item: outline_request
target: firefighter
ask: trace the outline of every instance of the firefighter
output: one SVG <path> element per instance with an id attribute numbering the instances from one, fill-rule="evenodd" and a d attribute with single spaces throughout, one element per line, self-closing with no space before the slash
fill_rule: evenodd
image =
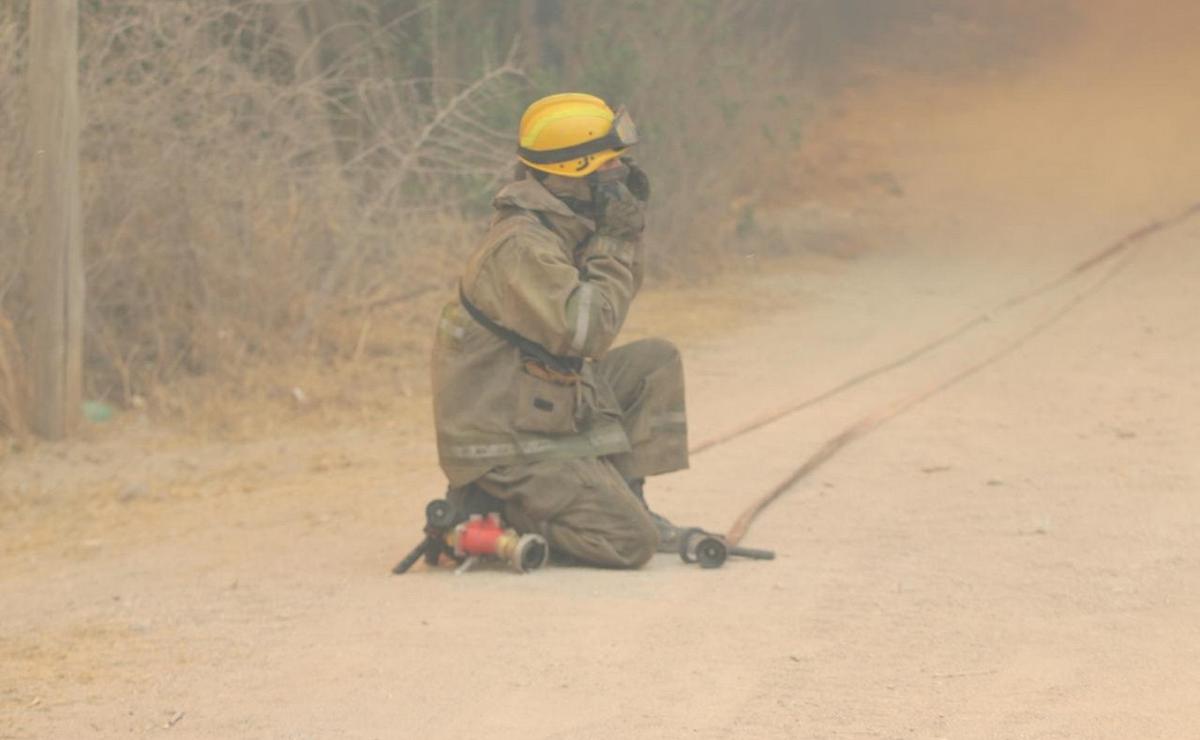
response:
<path id="1" fill-rule="evenodd" d="M 467 262 L 456 298 L 442 310 L 436 333 L 432 374 L 439 461 L 450 483 L 450 497 L 468 508 L 483 497 L 503 507 L 504 519 L 520 531 L 543 534 L 558 557 L 595 566 L 629 568 L 642 566 L 656 550 L 674 547 L 675 527 L 644 505 L 643 479 L 688 467 L 683 369 L 677 348 L 663 339 L 645 339 L 612 348 L 643 278 L 643 210 L 650 193 L 649 181 L 628 155 L 638 136 L 630 115 L 589 94 L 564 92 L 530 104 L 519 123 L 518 176 L 494 197 L 495 213 L 485 237 Z"/>

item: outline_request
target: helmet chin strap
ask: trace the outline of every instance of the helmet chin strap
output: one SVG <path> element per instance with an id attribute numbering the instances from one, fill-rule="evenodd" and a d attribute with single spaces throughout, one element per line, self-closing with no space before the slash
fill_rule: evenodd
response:
<path id="1" fill-rule="evenodd" d="M 595 220 L 595 208 L 592 201 L 580 201 L 569 196 L 558 196 L 561 201 L 576 214 L 587 219 Z"/>
<path id="2" fill-rule="evenodd" d="M 558 175 L 538 173 L 540 181 L 549 192 L 565 204 L 575 213 L 586 218 L 594 218 L 593 189 L 591 176 L 583 178 L 570 178 Z"/>

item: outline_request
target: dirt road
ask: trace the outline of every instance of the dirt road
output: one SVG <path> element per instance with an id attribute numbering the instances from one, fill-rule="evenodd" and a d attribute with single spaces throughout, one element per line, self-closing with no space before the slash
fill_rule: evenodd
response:
<path id="1" fill-rule="evenodd" d="M 1200 218 L 1143 241 L 1110 277 L 1054 324 L 985 370 L 853 444 L 764 513 L 745 542 L 779 550 L 779 560 L 701 571 L 665 554 L 635 573 L 553 568 L 524 578 L 503 572 L 386 574 L 418 530 L 421 504 L 441 488 L 424 413 L 392 424 L 293 434 L 253 443 L 155 447 L 152 431 L 142 433 L 143 455 L 130 454 L 127 440 L 40 450 L 1 475 L 9 500 L 37 488 L 36 504 L 8 505 L 0 552 L 0 738 L 155 736 L 320 738 L 461 737 L 637 737 L 1194 737 L 1200 735 L 1200 382 Z M 884 363 L 1063 270 L 1123 234 L 1200 198 L 1200 156 L 1182 145 L 1200 122 L 1200 104 L 1178 90 L 1200 88 L 1200 65 L 1143 53 L 1140 66 L 1111 62 L 1113 44 L 1133 44 L 1116 13 L 1031 71 L 968 92 L 936 86 L 874 91 L 848 104 L 844 126 L 861 134 L 906 192 L 879 215 L 872 249 L 852 260 L 815 256 L 757 283 L 759 313 L 735 329 L 685 343 L 693 436 L 699 440 Z M 1015 310 L 998 312 L 975 332 L 903 368 L 694 458 L 692 470 L 648 484 L 649 500 L 676 520 L 725 528 L 743 507 L 844 426 L 994 353 L 1095 285 L 1109 265 Z M 1163 22 L 1153 47 L 1188 49 L 1175 23 Z M 655 324 L 643 308 L 634 325 Z"/>

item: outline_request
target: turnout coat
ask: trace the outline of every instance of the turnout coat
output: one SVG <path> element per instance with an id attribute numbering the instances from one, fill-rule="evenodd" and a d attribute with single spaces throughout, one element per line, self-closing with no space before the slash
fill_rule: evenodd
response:
<path id="1" fill-rule="evenodd" d="M 616 397 L 592 361 L 604 355 L 616 337 L 643 279 L 643 253 L 640 239 L 627 241 L 596 233 L 594 222 L 576 214 L 534 179 L 526 178 L 505 186 L 494 199 L 495 214 L 485 238 L 469 260 L 461 281 L 460 296 L 446 305 L 440 314 L 433 351 L 432 380 L 439 461 L 452 486 L 465 486 L 497 466 L 629 453 L 630 441 Z M 532 351 L 500 336 L 508 330 L 563 362 L 545 363 Z M 470 313 L 482 314 L 484 323 Z"/>

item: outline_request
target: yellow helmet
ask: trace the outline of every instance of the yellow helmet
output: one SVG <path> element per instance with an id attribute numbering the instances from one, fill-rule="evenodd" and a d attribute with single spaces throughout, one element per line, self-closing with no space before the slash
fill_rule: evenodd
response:
<path id="1" fill-rule="evenodd" d="M 571 177 L 584 177 L 596 170 L 605 163 L 621 155 L 624 150 L 637 142 L 636 126 L 623 107 L 615 113 L 602 99 L 585 93 L 561 93 L 542 98 L 529 106 L 522 117 L 519 128 L 518 158 L 526 165 L 543 172 Z"/>

